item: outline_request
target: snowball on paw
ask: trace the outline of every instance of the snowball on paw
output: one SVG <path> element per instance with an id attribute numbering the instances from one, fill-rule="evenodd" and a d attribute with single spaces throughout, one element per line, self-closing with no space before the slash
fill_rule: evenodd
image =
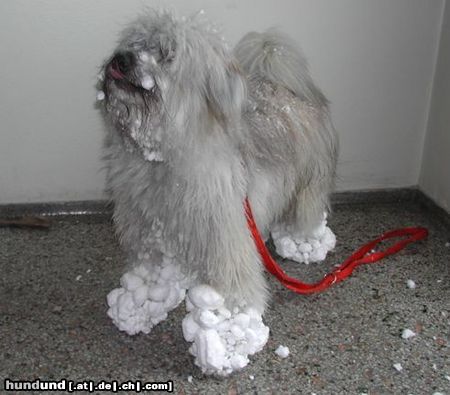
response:
<path id="1" fill-rule="evenodd" d="M 189 290 L 188 296 L 190 301 L 196 307 L 200 309 L 213 309 L 218 308 L 223 306 L 224 302 L 224 298 L 211 287 L 207 285 L 202 284 L 195 287 Z"/>
<path id="2" fill-rule="evenodd" d="M 196 333 L 200 330 L 200 327 L 194 319 L 192 314 L 189 314 L 183 319 L 182 324 L 182 329 L 184 337 L 186 341 L 190 342 L 194 341 Z"/>
<path id="3" fill-rule="evenodd" d="M 335 248 L 336 241 L 336 237 L 327 225 L 326 216 L 325 214 L 323 221 L 312 231 L 307 235 L 301 233 L 283 225 L 279 225 L 274 228 L 271 233 L 272 237 L 277 253 L 282 257 L 302 263 L 319 262 L 325 260 L 328 252 Z"/>
<path id="4" fill-rule="evenodd" d="M 325 231 L 321 240 L 322 244 L 329 250 L 335 249 L 334 248 L 336 244 L 336 237 L 335 235 L 329 227 L 327 227 L 326 226 Z"/>
<path id="5" fill-rule="evenodd" d="M 143 285 L 137 288 L 136 288 L 134 292 L 132 293 L 134 302 L 136 306 L 141 306 L 148 298 L 150 289 L 145 285 Z"/>
<path id="6" fill-rule="evenodd" d="M 201 326 L 214 328 L 220 321 L 220 319 L 212 312 L 208 310 L 204 310 L 199 314 L 198 321 L 203 325 Z"/>
<path id="7" fill-rule="evenodd" d="M 195 337 L 196 353 L 196 363 L 201 367 L 211 371 L 215 370 L 220 371 L 223 367 L 226 351 L 226 346 L 216 330 L 212 329 L 198 330 Z"/>
<path id="8" fill-rule="evenodd" d="M 167 313 L 179 305 L 186 295 L 186 285 L 187 281 L 182 274 L 178 264 L 172 260 L 166 261 L 159 265 L 157 264 L 144 263 L 134 268 L 122 276 L 120 281 L 121 287 L 113 290 L 107 295 L 107 301 L 109 308 L 107 313 L 117 327 L 131 335 L 142 332 L 148 334 L 155 325 L 167 318 Z"/>
<path id="9" fill-rule="evenodd" d="M 199 285 L 189 290 L 186 302 L 189 307 L 189 312 L 184 319 L 182 325 L 184 338 L 188 341 L 193 343 L 188 351 L 195 357 L 195 364 L 200 367 L 204 374 L 217 374 L 221 376 L 225 376 L 246 366 L 249 362 L 248 356 L 260 351 L 267 342 L 269 334 L 269 328 L 263 324 L 261 315 L 256 309 L 249 307 L 235 307 L 231 312 L 224 304 L 224 298 L 209 285 Z"/>
<path id="10" fill-rule="evenodd" d="M 286 257 L 294 257 L 296 253 L 298 250 L 298 246 L 295 241 L 288 236 L 285 236 L 279 239 L 275 240 L 274 241 L 275 245 L 281 256 Z"/>
<path id="11" fill-rule="evenodd" d="M 148 295 L 150 299 L 156 302 L 163 302 L 168 297 L 170 292 L 170 288 L 166 286 L 158 284 L 148 289 Z"/>
<path id="12" fill-rule="evenodd" d="M 137 275 L 132 272 L 126 272 L 121 278 L 120 283 L 122 287 L 129 291 L 133 291 L 135 290 L 144 284 L 144 278 L 141 277 Z"/>
<path id="13" fill-rule="evenodd" d="M 309 255 L 309 261 L 312 262 L 319 262 L 325 260 L 327 255 L 328 250 L 327 250 L 325 246 L 320 246 L 320 247 L 312 251 Z"/>

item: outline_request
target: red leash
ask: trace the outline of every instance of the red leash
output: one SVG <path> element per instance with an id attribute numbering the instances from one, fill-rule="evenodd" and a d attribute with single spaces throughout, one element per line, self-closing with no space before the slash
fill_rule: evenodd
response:
<path id="1" fill-rule="evenodd" d="M 363 246 L 353 254 L 342 264 L 333 271 L 325 275 L 323 279 L 313 284 L 305 283 L 289 276 L 282 270 L 271 256 L 262 238 L 256 225 L 248 199 L 246 197 L 245 204 L 245 211 L 249 228 L 252 234 L 253 238 L 267 270 L 273 275 L 287 288 L 299 294 L 308 294 L 322 291 L 350 276 L 355 268 L 361 265 L 374 263 L 405 248 L 409 244 L 428 237 L 428 229 L 421 227 L 409 227 L 386 232 L 381 236 Z M 401 237 L 406 236 L 408 237 L 399 241 L 385 250 L 378 252 L 370 253 L 370 251 L 383 241 L 388 239 Z"/>

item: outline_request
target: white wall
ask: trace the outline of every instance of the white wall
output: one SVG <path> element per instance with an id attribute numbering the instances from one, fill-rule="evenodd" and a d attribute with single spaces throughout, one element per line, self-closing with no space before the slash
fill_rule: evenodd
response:
<path id="1" fill-rule="evenodd" d="M 224 28 L 225 35 L 233 45 L 246 31 L 277 25 L 296 38 L 301 44 L 310 61 L 313 76 L 331 100 L 335 123 L 340 133 L 342 150 L 338 172 L 340 177 L 339 189 L 353 189 L 410 186 L 417 184 L 425 129 L 443 0 L 245 0 L 172 0 L 173 7 L 183 13 L 203 9 Z M 146 5 L 157 4 L 153 1 L 121 0 L 16 0 L 0 2 L 0 203 L 92 199 L 102 197 L 104 179 L 100 159 L 103 132 L 100 117 L 94 107 L 95 81 L 98 66 L 113 48 L 117 32 L 126 21 Z"/>
<path id="2" fill-rule="evenodd" d="M 433 93 L 429 119 L 427 136 L 424 151 L 420 184 L 421 189 L 441 206 L 450 212 L 450 3 L 447 3 L 444 15 L 438 62 L 435 75 Z"/>

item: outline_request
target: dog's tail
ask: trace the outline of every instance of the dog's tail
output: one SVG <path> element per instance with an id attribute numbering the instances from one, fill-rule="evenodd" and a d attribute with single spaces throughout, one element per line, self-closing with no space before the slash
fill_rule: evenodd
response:
<path id="1" fill-rule="evenodd" d="M 285 35 L 275 29 L 271 29 L 263 33 L 251 32 L 244 36 L 234 49 L 234 53 L 240 65 L 249 78 L 264 79 L 278 85 L 281 85 L 290 90 L 298 97 L 302 100 L 311 102 L 321 107 L 327 105 L 327 100 L 319 88 L 316 87 L 310 76 L 307 62 L 295 42 Z"/>

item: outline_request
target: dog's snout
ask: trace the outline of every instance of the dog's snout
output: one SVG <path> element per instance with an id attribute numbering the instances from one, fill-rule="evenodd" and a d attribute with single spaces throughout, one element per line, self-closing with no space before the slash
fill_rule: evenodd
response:
<path id="1" fill-rule="evenodd" d="M 124 78 L 127 73 L 131 70 L 134 64 L 134 55 L 130 52 L 121 52 L 116 54 L 113 58 L 110 63 L 109 71 L 111 76 L 115 79 L 120 79 Z"/>
<path id="2" fill-rule="evenodd" d="M 130 70 L 133 65 L 133 62 L 134 58 L 131 52 L 125 52 L 117 54 L 114 58 L 114 61 L 117 66 L 119 71 L 125 74 L 126 73 Z"/>

